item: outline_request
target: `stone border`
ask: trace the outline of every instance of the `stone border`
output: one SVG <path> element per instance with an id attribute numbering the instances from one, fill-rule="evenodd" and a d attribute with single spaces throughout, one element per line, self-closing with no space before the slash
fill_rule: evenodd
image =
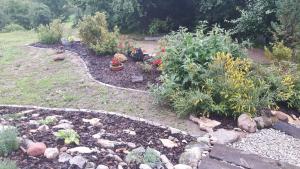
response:
<path id="1" fill-rule="evenodd" d="M 192 135 L 185 131 L 175 128 L 168 126 L 163 125 L 159 123 L 141 118 L 127 115 L 122 113 L 114 112 L 110 112 L 102 110 L 81 109 L 67 108 L 52 108 L 36 106 L 26 105 L 10 105 L 0 104 L 0 109 L 1 107 L 16 108 L 23 108 L 28 109 L 45 110 L 56 111 L 75 112 L 96 113 L 100 114 L 109 115 L 113 115 L 135 121 L 139 122 L 143 122 L 150 125 L 164 129 L 170 130 L 172 132 L 173 130 L 176 134 L 177 133 L 184 135 L 188 135 L 192 136 Z"/>
<path id="2" fill-rule="evenodd" d="M 117 89 L 128 91 L 138 92 L 143 93 L 150 94 L 150 92 L 149 91 L 145 91 L 141 90 L 128 88 L 120 87 L 104 83 L 95 79 L 91 74 L 89 69 L 85 62 L 77 53 L 67 50 L 65 50 L 69 53 L 79 58 L 79 59 L 85 70 L 84 70 L 85 72 L 92 81 L 101 85 L 112 88 Z M 24 45 L 30 48 L 34 48 L 43 49 L 41 48 L 35 47 L 30 45 L 31 44 L 26 45 Z M 51 49 L 53 48 L 48 48 Z"/>

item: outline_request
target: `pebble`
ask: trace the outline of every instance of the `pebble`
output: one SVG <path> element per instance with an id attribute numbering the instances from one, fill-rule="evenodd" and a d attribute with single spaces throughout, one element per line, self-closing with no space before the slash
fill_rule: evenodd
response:
<path id="1" fill-rule="evenodd" d="M 96 165 L 96 164 L 92 162 L 88 162 L 85 167 L 85 169 L 95 169 Z"/>
<path id="2" fill-rule="evenodd" d="M 49 130 L 49 127 L 46 125 L 41 125 L 43 126 L 39 126 L 37 130 L 43 132 L 45 132 Z"/>
<path id="3" fill-rule="evenodd" d="M 73 154 L 76 153 L 85 154 L 89 154 L 94 152 L 96 151 L 87 147 L 76 147 L 74 148 L 69 149 L 68 148 L 67 153 Z"/>
<path id="4" fill-rule="evenodd" d="M 298 139 L 293 138 L 293 137 L 279 131 L 272 129 L 264 129 L 259 132 L 252 134 L 250 134 L 246 137 L 235 143 L 230 146 L 234 148 L 235 148 L 265 157 L 280 161 L 289 163 L 295 165 L 300 166 L 299 156 L 300 148 L 300 140 Z"/>
<path id="5" fill-rule="evenodd" d="M 240 136 L 238 132 L 229 130 L 222 129 L 218 129 L 218 130 L 214 132 L 211 135 L 213 139 L 214 137 L 214 143 L 221 144 L 225 144 L 232 143 L 238 140 Z"/>
<path id="6" fill-rule="evenodd" d="M 69 163 L 72 165 L 76 165 L 77 166 L 81 169 L 82 169 L 87 162 L 87 159 L 86 159 L 80 155 L 78 155 L 69 160 Z"/>
<path id="7" fill-rule="evenodd" d="M 46 149 L 47 148 L 45 144 L 40 142 L 35 143 L 29 144 L 29 146 L 27 150 L 27 154 L 30 156 L 34 156 L 34 157 L 38 156 L 43 155 Z"/>
<path id="8" fill-rule="evenodd" d="M 55 129 L 72 129 L 74 126 L 72 124 L 68 123 L 62 123 L 60 124 L 59 124 L 55 126 L 52 127 Z"/>
<path id="9" fill-rule="evenodd" d="M 103 126 L 103 124 L 99 121 L 101 120 L 97 118 L 94 118 L 90 119 L 83 119 L 83 122 L 88 123 L 89 123 L 93 126 L 96 127 Z"/>
<path id="10" fill-rule="evenodd" d="M 139 169 L 152 169 L 149 165 L 145 164 L 140 164 Z"/>
<path id="11" fill-rule="evenodd" d="M 98 165 L 96 169 L 109 169 L 109 167 L 104 165 Z"/>
<path id="12" fill-rule="evenodd" d="M 162 141 L 163 146 L 169 148 L 173 148 L 178 146 L 179 145 L 174 142 L 168 139 L 160 139 L 161 143 Z"/>
<path id="13" fill-rule="evenodd" d="M 48 159 L 55 159 L 59 154 L 59 150 L 56 148 L 47 148 L 44 153 L 44 156 Z"/>
<path id="14" fill-rule="evenodd" d="M 175 167 L 173 165 L 170 161 L 165 155 L 161 155 L 160 157 L 164 165 L 167 169 L 172 169 Z"/>
<path id="15" fill-rule="evenodd" d="M 184 164 L 178 164 L 174 166 L 174 169 L 192 169 L 192 167 Z"/>
<path id="16" fill-rule="evenodd" d="M 113 141 L 102 139 L 98 139 L 97 142 L 99 144 L 103 147 L 106 148 L 114 148 L 115 146 L 115 142 Z"/>
<path id="17" fill-rule="evenodd" d="M 124 133 L 135 136 L 136 134 L 136 132 L 131 130 L 123 130 Z"/>
<path id="18" fill-rule="evenodd" d="M 61 163 L 63 163 L 68 161 L 73 158 L 72 157 L 72 156 L 66 153 L 63 153 L 59 155 L 59 157 L 58 161 Z"/>

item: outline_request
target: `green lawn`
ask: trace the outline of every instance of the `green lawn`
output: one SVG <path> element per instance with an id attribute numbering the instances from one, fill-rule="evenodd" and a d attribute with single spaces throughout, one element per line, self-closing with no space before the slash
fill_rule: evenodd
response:
<path id="1" fill-rule="evenodd" d="M 144 93 L 128 91 L 116 89 L 100 85 L 89 79 L 78 57 L 74 56 L 70 53 L 65 53 L 67 59 L 59 63 L 52 61 L 56 51 L 49 49 L 43 49 L 30 47 L 25 45 L 38 41 L 35 32 L 14 32 L 12 33 L 0 33 L 0 65 L 0 104 L 13 104 L 32 105 L 50 107 L 58 107 L 79 108 L 96 109 L 119 112 L 144 118 L 189 131 L 196 132 L 196 126 L 185 120 L 176 118 L 175 114 L 169 109 L 154 104 L 152 96 Z"/>

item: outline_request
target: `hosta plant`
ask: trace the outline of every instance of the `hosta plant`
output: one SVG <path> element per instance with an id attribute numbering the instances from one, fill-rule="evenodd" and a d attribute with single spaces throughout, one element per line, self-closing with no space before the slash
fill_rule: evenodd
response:
<path id="1" fill-rule="evenodd" d="M 80 141 L 80 137 L 78 133 L 72 129 L 67 129 L 63 130 L 60 130 L 57 132 L 53 134 L 59 139 L 63 139 L 65 143 L 65 144 L 69 144 L 74 143 L 78 145 Z"/>

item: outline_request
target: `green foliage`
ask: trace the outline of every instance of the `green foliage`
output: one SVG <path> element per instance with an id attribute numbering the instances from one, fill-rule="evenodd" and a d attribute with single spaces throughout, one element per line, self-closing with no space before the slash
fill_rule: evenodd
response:
<path id="1" fill-rule="evenodd" d="M 119 32 L 117 28 L 115 28 L 113 32 L 109 32 L 105 14 L 103 13 L 98 12 L 93 16 L 88 16 L 84 18 L 79 27 L 79 34 L 83 42 L 85 43 L 93 50 L 98 54 L 112 54 L 116 52 L 117 50 L 118 44 L 118 40 Z"/>
<path id="2" fill-rule="evenodd" d="M 58 121 L 56 117 L 54 116 L 47 116 L 46 118 L 38 121 L 40 124 L 47 125 L 51 125 L 57 122 Z"/>
<path id="3" fill-rule="evenodd" d="M 265 56 L 271 59 L 275 59 L 276 61 L 285 60 L 291 60 L 292 56 L 292 50 L 284 45 L 283 42 L 276 42 L 272 47 L 272 52 L 267 48 L 265 46 Z"/>
<path id="4" fill-rule="evenodd" d="M 9 24 L 5 26 L 2 30 L 2 32 L 9 32 L 20 31 L 25 30 L 24 27 L 20 26 L 22 25 L 14 24 Z"/>
<path id="5" fill-rule="evenodd" d="M 149 31 L 148 29 L 149 34 L 153 35 L 161 33 L 168 33 L 170 30 L 171 25 L 168 20 L 164 21 L 165 20 L 155 19 L 150 23 L 149 27 Z"/>
<path id="6" fill-rule="evenodd" d="M 0 129 L 0 155 L 2 156 L 6 156 L 12 152 L 18 149 L 19 147 L 19 142 L 17 138 L 18 134 L 17 128 L 13 127 L 2 126 Z"/>
<path id="7" fill-rule="evenodd" d="M 64 130 L 60 130 L 57 132 L 53 134 L 59 139 L 63 139 L 65 143 L 65 144 L 69 144 L 74 143 L 78 145 L 80 140 L 80 137 L 77 132 L 72 129 L 68 129 Z"/>
<path id="8" fill-rule="evenodd" d="M 152 167 L 153 168 L 159 168 L 160 165 L 161 167 L 162 161 L 161 163 L 160 157 L 158 154 L 157 150 L 153 149 L 148 147 L 146 150 L 142 147 L 135 149 L 130 152 L 126 157 L 126 162 L 130 163 L 141 164 L 146 164 Z"/>
<path id="9" fill-rule="evenodd" d="M 247 7 L 245 9 L 241 9 L 240 12 L 241 12 L 241 16 L 237 19 L 232 20 L 231 22 L 235 24 L 235 27 L 233 33 L 240 38 L 242 38 L 254 40 L 258 40 L 259 36 L 261 36 L 265 39 L 261 39 L 262 43 L 265 43 L 266 39 L 270 38 L 272 36 L 271 27 L 271 23 L 275 21 L 276 21 L 275 12 L 276 14 L 276 9 L 275 2 L 270 0 L 252 0 L 247 3 Z"/>
<path id="10" fill-rule="evenodd" d="M 18 168 L 15 162 L 10 160 L 1 160 L 0 163 L 0 169 L 18 169 Z"/>
<path id="11" fill-rule="evenodd" d="M 41 26 L 37 29 L 39 41 L 42 43 L 47 44 L 52 44 L 59 43 L 62 37 L 63 32 L 63 28 L 62 24 L 60 20 L 55 20 L 48 25 L 39 25 Z"/>
<path id="12" fill-rule="evenodd" d="M 283 40 L 285 44 L 289 47 L 293 49 L 293 55 L 295 58 L 296 54 L 296 49 L 299 44 L 300 46 L 300 14 L 299 12 L 300 8 L 300 4 L 298 0 L 277 0 L 276 3 L 277 10 L 276 15 L 279 22 L 275 22 L 273 23 L 273 27 L 275 30 L 275 38 L 278 42 L 279 41 Z"/>

